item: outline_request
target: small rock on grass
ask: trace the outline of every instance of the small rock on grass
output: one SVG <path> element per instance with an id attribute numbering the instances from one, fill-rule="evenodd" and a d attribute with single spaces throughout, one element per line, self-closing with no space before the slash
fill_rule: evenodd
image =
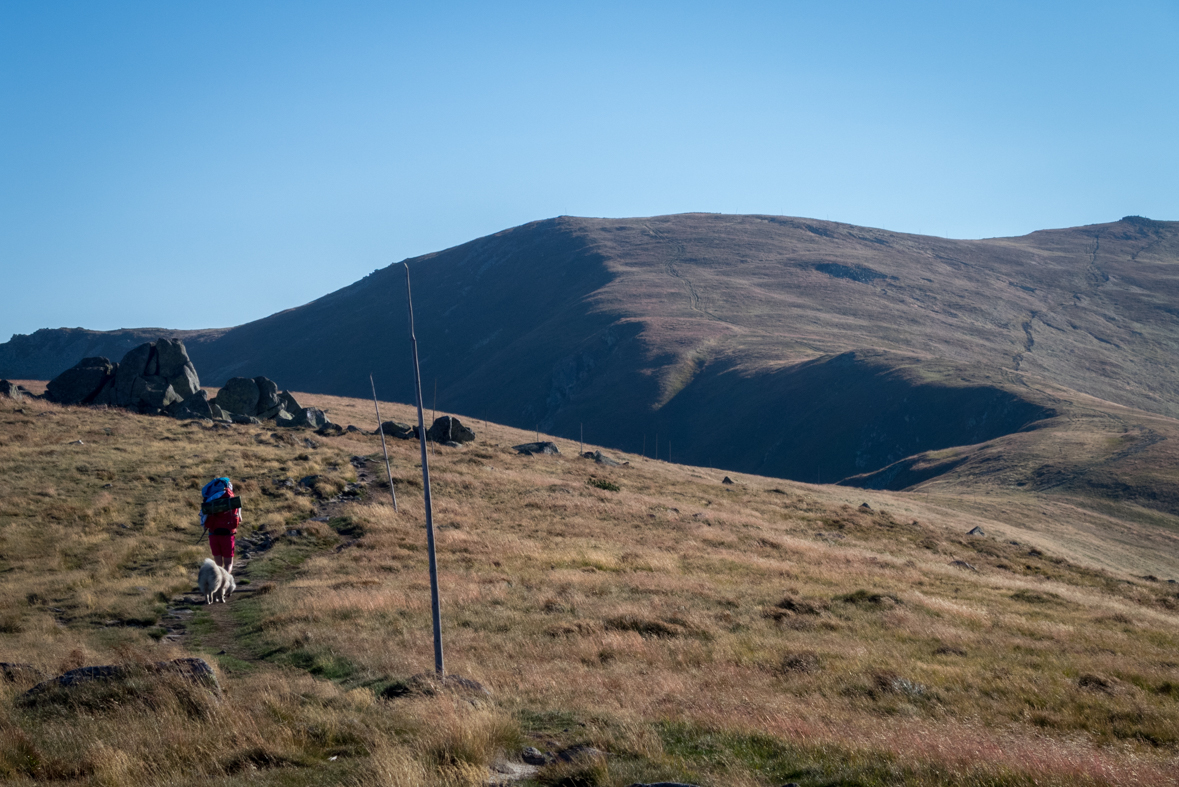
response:
<path id="1" fill-rule="evenodd" d="M 526 747 L 522 750 L 521 757 L 526 764 L 535 765 L 545 765 L 548 761 L 548 757 L 543 753 L 534 747 Z"/>

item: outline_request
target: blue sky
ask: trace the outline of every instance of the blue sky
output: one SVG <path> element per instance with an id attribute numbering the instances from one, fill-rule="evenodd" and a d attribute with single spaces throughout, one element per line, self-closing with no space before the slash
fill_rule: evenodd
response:
<path id="1" fill-rule="evenodd" d="M 526 222 L 558 215 L 633 216 L 695 211 L 797 215 L 952 237 L 987 237 L 1107 221 L 1129 214 L 1179 220 L 1179 3 L 794 3 L 550 3 L 181 2 L 0 2 L 0 340 L 43 327 L 231 326 L 307 302 L 393 262 Z"/>

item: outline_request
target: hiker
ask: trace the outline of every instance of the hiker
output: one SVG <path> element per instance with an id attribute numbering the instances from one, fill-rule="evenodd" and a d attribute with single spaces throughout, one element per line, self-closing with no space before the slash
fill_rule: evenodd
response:
<path id="1" fill-rule="evenodd" d="M 241 522 L 240 501 L 236 499 L 231 480 L 226 477 L 219 477 L 212 480 L 202 488 L 202 505 L 200 519 L 202 526 L 209 534 L 209 543 L 214 561 L 228 572 L 232 574 L 235 545 L 235 534 Z"/>

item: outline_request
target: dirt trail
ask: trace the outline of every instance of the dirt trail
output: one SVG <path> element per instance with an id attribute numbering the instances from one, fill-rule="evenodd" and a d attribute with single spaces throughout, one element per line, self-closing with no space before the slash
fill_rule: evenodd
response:
<path id="1" fill-rule="evenodd" d="M 238 624 L 233 614 L 232 605 L 263 591 L 264 585 L 251 576 L 251 562 L 273 548 L 276 541 L 269 532 L 256 532 L 247 536 L 238 535 L 233 574 L 238 585 L 236 591 L 223 603 L 205 604 L 204 597 L 197 589 L 173 598 L 160 623 L 167 632 L 161 639 L 166 642 L 198 647 L 202 650 L 218 655 L 225 655 L 244 662 L 261 662 L 263 656 L 242 644 L 238 636 Z M 366 458 L 352 457 L 352 463 L 358 473 L 354 491 L 361 491 L 360 497 L 343 495 L 316 501 L 315 514 L 309 521 L 325 522 L 340 515 L 346 505 L 371 499 L 371 495 L 365 494 L 371 478 Z M 213 627 L 196 634 L 189 630 L 199 610 L 206 610 Z M 292 529 L 283 535 L 299 537 L 299 529 Z"/>

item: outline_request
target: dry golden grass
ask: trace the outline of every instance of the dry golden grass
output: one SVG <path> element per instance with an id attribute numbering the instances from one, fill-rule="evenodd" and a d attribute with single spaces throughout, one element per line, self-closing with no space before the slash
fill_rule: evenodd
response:
<path id="1" fill-rule="evenodd" d="M 482 784 L 494 759 L 528 744 L 545 750 L 586 743 L 610 753 L 606 760 L 548 768 L 537 777 L 544 783 L 626 784 L 676 778 L 708 784 L 1170 784 L 1179 761 L 1179 597 L 1176 586 L 1064 559 L 1065 518 L 1037 531 L 979 509 L 958 515 L 941 498 L 818 487 L 734 474 L 735 486 L 721 486 L 718 473 L 632 457 L 628 466 L 609 468 L 575 457 L 577 445 L 560 440 L 562 456 L 519 457 L 509 447 L 534 435 L 475 421 L 479 440 L 463 449 L 434 448 L 431 460 L 448 671 L 485 683 L 494 696 L 470 701 L 449 695 L 383 700 L 382 689 L 430 669 L 433 662 L 418 445 L 390 440 L 400 513 L 393 513 L 379 460 L 370 464 L 366 498 L 330 506 L 331 522 L 311 522 L 323 501 L 273 482 L 316 474 L 327 494 L 358 479 L 350 456 L 380 457 L 376 436 L 274 439 L 265 427 L 216 428 L 112 411 L 4 401 L 0 407 L 0 661 L 30 663 L 48 674 L 83 665 L 201 655 L 218 667 L 227 698 L 197 704 L 133 698 L 102 710 L 24 709 L 13 703 L 26 684 L 0 685 L 0 773 L 10 780 L 119 784 Z M 278 544 L 250 565 L 252 583 L 273 582 L 271 593 L 241 593 L 214 616 L 199 610 L 182 645 L 156 641 L 151 635 L 171 597 L 191 589 L 205 546 L 194 545 L 199 486 L 214 474 L 229 474 L 247 499 L 245 533 L 265 529 Z M 372 429 L 371 402 L 299 395 L 340 421 Z M 382 403 L 384 418 L 411 421 L 408 407 Z M 594 479 L 618 485 L 618 492 L 588 484 Z M 965 536 L 978 523 L 989 536 Z"/>

